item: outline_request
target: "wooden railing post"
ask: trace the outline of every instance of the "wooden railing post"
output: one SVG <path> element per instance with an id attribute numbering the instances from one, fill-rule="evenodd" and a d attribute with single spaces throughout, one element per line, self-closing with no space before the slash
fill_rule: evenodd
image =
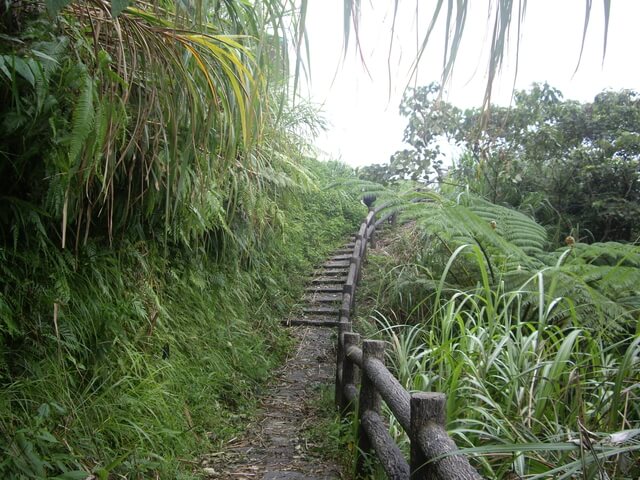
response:
<path id="1" fill-rule="evenodd" d="M 341 316 L 338 328 L 338 338 L 336 350 L 336 366 L 335 391 L 334 398 L 336 407 L 340 408 L 343 404 L 343 391 L 344 387 L 343 376 L 343 368 L 345 360 L 344 340 L 343 335 L 345 333 L 350 333 L 352 329 L 348 316 L 347 317 Z"/>
<path id="2" fill-rule="evenodd" d="M 342 380 L 340 400 L 341 401 L 340 408 L 342 415 L 345 416 L 353 409 L 352 403 L 345 393 L 345 388 L 349 385 L 357 385 L 357 366 L 347 356 L 348 349 L 352 346 L 357 346 L 361 337 L 358 333 L 344 332 L 342 335 L 343 351 Z"/>
<path id="3" fill-rule="evenodd" d="M 445 429 L 446 419 L 446 398 L 444 393 L 422 392 L 413 394 L 410 401 L 411 413 L 409 438 L 411 443 L 411 480 L 436 480 L 445 479 L 468 480 L 481 480 L 482 478 L 479 474 L 471 465 L 466 457 L 458 452 L 455 442 L 450 438 Z M 438 459 L 428 463 L 429 459 Z"/>
<path id="4" fill-rule="evenodd" d="M 361 475 L 365 473 L 365 459 L 364 454 L 370 451 L 372 447 L 370 440 L 361 423 L 362 417 L 366 411 L 372 411 L 380 415 L 382 400 L 373 383 L 365 373 L 364 368 L 368 360 L 373 358 L 384 362 L 384 356 L 385 342 L 377 340 L 364 340 L 362 350 L 362 361 L 363 371 L 361 377 L 361 386 L 358 407 L 360 425 L 358 429 L 358 445 L 356 469 L 357 474 Z"/>
<path id="5" fill-rule="evenodd" d="M 351 293 L 351 310 L 352 314 L 355 314 L 355 307 L 356 287 L 359 281 L 360 276 L 361 260 L 359 256 L 355 252 L 352 256 L 350 262 L 352 266 L 353 264 L 354 270 L 354 276 L 353 280 L 354 284 L 353 290 Z M 356 246 L 360 245 L 356 241 Z"/>
<path id="6" fill-rule="evenodd" d="M 445 414 L 446 398 L 443 393 L 423 392 L 412 394 L 410 402 L 411 413 L 410 420 L 410 430 L 409 434 L 411 445 L 410 456 L 411 480 L 424 480 L 434 478 L 433 464 L 428 464 L 419 442 L 419 436 L 420 432 L 428 423 L 433 422 L 444 427 L 446 419 Z"/>

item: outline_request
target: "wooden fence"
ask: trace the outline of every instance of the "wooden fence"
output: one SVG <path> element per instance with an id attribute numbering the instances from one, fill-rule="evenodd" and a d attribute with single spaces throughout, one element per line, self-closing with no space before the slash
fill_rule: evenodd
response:
<path id="1" fill-rule="evenodd" d="M 446 398 L 443 393 L 422 392 L 410 394 L 384 365 L 385 342 L 374 340 L 364 340 L 359 348 L 360 336 L 352 331 L 351 316 L 354 311 L 356 291 L 368 245 L 375 246 L 375 234 L 378 226 L 388 220 L 394 222 L 395 218 L 391 213 L 376 219 L 382 208 L 371 210 L 357 232 L 347 280 L 344 285 L 339 317 L 335 395 L 336 403 L 343 415 L 356 410 L 359 419 L 357 473 L 365 474 L 365 460 L 361 452 L 375 452 L 389 478 L 420 480 L 425 479 L 448 480 L 480 479 L 481 477 L 469 463 L 465 456 L 457 452 L 457 447 L 445 430 L 445 414 Z M 381 414 L 382 401 L 385 402 L 408 436 L 411 445 L 409 463 L 405 458 L 389 433 Z M 361 376 L 360 389 L 356 387 Z"/>

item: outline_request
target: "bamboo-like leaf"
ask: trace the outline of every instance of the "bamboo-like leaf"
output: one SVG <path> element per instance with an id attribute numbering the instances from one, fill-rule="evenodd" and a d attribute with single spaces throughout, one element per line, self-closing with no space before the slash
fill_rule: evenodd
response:
<path id="1" fill-rule="evenodd" d="M 578 60 L 574 74 L 578 71 L 581 61 L 584 50 L 589 23 L 593 0 L 585 0 L 585 13 L 583 31 L 580 52 Z"/>
<path id="2" fill-rule="evenodd" d="M 603 64 L 606 56 L 607 46 L 608 40 L 609 22 L 610 18 L 611 0 L 603 0 L 604 10 L 604 28 L 603 51 L 603 55 L 602 60 Z"/>
<path id="3" fill-rule="evenodd" d="M 634 373 L 637 373 L 640 366 L 640 337 L 637 337 L 628 347 L 619 365 L 612 393 L 612 399 L 610 407 L 608 422 L 608 428 L 613 429 L 625 424 L 620 411 L 625 400 L 622 394 L 623 387 L 625 382 L 628 378 L 633 378 Z"/>

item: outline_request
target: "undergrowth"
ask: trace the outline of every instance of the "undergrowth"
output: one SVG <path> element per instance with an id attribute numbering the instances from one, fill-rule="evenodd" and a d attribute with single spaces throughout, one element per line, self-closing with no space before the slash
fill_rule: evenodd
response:
<path id="1" fill-rule="evenodd" d="M 354 195 L 324 188 L 354 173 L 343 165 L 308 160 L 312 138 L 324 124 L 312 105 L 290 103 L 287 50 L 300 37 L 298 10 L 287 1 L 202 3 L 195 18 L 179 2 L 165 1 L 160 8 L 147 2 L 42 1 L 0 3 L 0 478 L 190 478 L 195 455 L 218 446 L 235 433 L 252 410 L 255 396 L 287 348 L 286 334 L 277 326 L 301 291 L 301 275 L 355 229 L 364 212 Z"/>
<path id="2" fill-rule="evenodd" d="M 278 324 L 301 292 L 302 277 L 318 259 L 342 242 L 345 235 L 355 229 L 363 209 L 349 193 L 333 191 L 303 193 L 283 210 L 288 229 L 265 234 L 249 256 L 239 252 L 221 259 L 201 251 L 189 251 L 155 242 L 124 242 L 112 248 L 92 240 L 75 255 L 49 245 L 37 257 L 33 251 L 2 248 L 2 342 L 0 346 L 0 426 L 5 442 L 0 442 L 0 475 L 4 478 L 82 478 L 92 471 L 99 479 L 118 474 L 133 478 L 190 478 L 191 460 L 196 453 L 217 448 L 241 427 L 252 412 L 256 395 L 287 348 L 287 337 Z M 347 168 L 308 162 L 317 175 L 348 174 Z"/>
<path id="3" fill-rule="evenodd" d="M 313 446 L 312 450 L 326 458 L 332 459 L 344 467 L 344 471 L 348 470 L 350 459 L 355 447 L 352 438 L 353 427 L 351 422 L 341 418 L 335 407 L 333 385 L 323 385 L 311 402 L 311 406 L 317 413 L 315 420 L 305 431 L 307 442 Z"/>
<path id="4" fill-rule="evenodd" d="M 359 293 L 359 327 L 365 337 L 387 340 L 387 364 L 408 391 L 440 391 L 447 394 L 448 431 L 481 472 L 489 478 L 636 478 L 640 470 L 640 417 L 638 387 L 640 356 L 637 301 L 638 249 L 637 245 L 613 243 L 587 245 L 579 243 L 554 250 L 531 219 L 481 200 L 465 199 L 455 201 L 428 193 L 426 201 L 410 204 L 403 213 L 406 223 L 378 240 L 378 249 L 370 249 Z M 397 421 L 390 417 L 390 430 L 406 453 L 408 441 Z"/>
<path id="5" fill-rule="evenodd" d="M 357 413 L 351 410 L 344 418 L 336 409 L 334 399 L 334 385 L 322 387 L 311 406 L 318 412 L 315 422 L 309 426 L 306 431 L 307 441 L 313 445 L 312 451 L 316 452 L 323 457 L 331 459 L 340 465 L 345 478 L 351 479 L 360 478 L 356 475 L 355 454 L 358 448 L 357 441 L 357 432 L 358 428 Z M 364 455 L 367 471 L 371 474 L 366 478 L 381 479 L 387 478 L 374 455 L 369 455 L 366 451 L 359 454 Z"/>

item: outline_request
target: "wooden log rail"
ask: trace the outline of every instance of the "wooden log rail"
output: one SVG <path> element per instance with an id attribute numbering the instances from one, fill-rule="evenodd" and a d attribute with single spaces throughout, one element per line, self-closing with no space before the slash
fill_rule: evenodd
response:
<path id="1" fill-rule="evenodd" d="M 351 319 L 355 309 L 356 290 L 368 245 L 375 246 L 375 229 L 387 220 L 395 224 L 395 214 L 386 213 L 375 219 L 384 207 L 380 207 L 370 211 L 357 233 L 347 279 L 344 285 L 339 317 L 335 394 L 336 404 L 344 416 L 357 410 L 358 426 L 357 474 L 365 474 L 365 459 L 361 452 L 375 452 L 388 477 L 392 479 L 476 480 L 482 478 L 464 455 L 458 453 L 457 447 L 445 430 L 446 396 L 442 393 L 424 392 L 409 394 L 385 366 L 384 359 L 385 341 L 363 340 L 360 348 L 360 336 L 352 331 Z M 410 458 L 408 462 L 389 433 L 381 414 L 383 400 L 410 439 Z"/>

